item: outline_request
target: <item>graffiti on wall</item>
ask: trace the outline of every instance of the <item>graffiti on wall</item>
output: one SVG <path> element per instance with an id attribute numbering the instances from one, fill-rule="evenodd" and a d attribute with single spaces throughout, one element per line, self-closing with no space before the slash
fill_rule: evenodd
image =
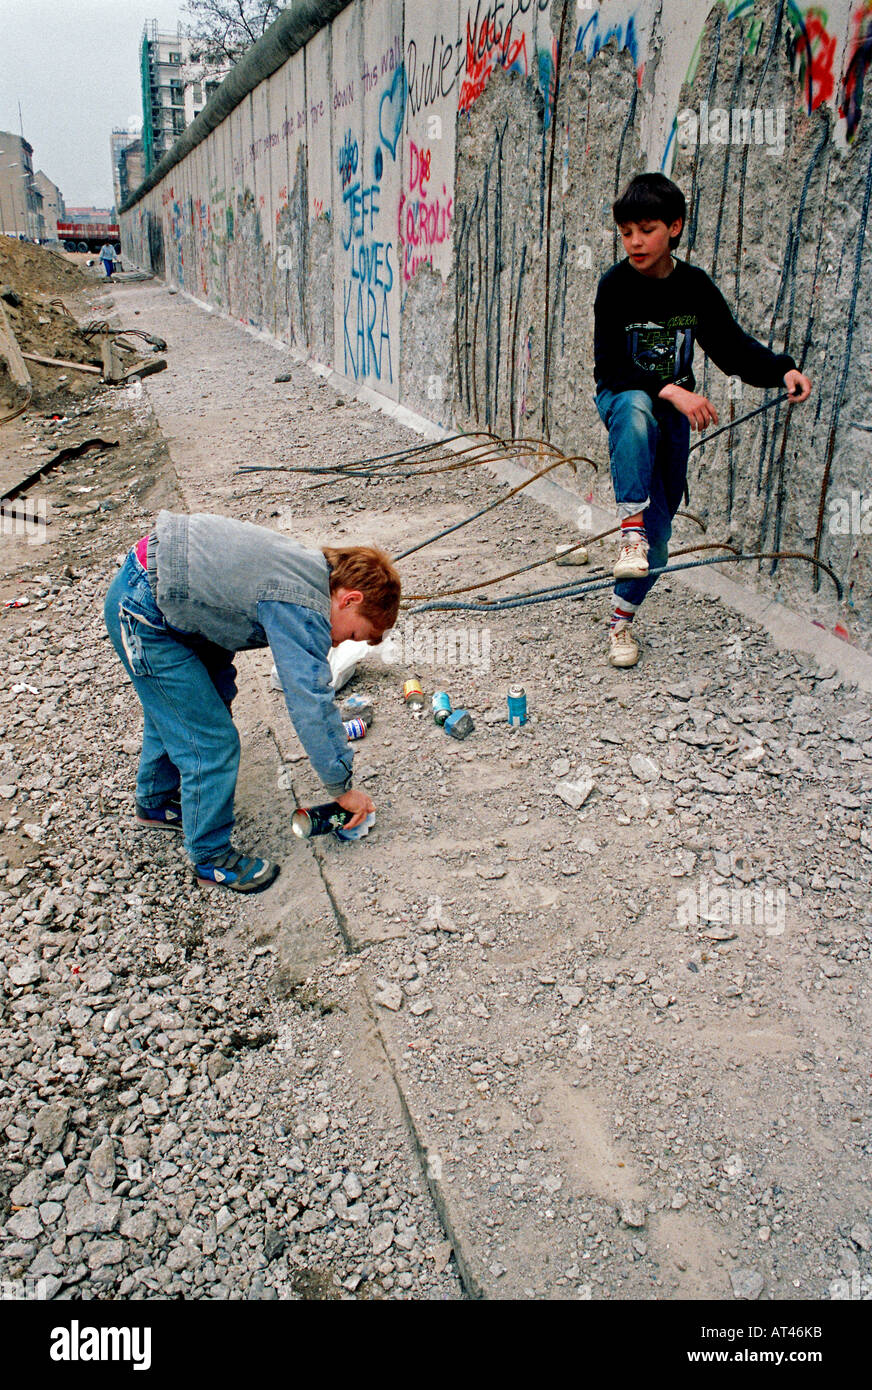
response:
<path id="1" fill-rule="evenodd" d="M 400 198 L 398 217 L 398 232 L 403 278 L 409 282 L 422 265 L 433 265 L 434 249 L 450 240 L 454 200 L 445 183 L 437 194 L 429 185 L 433 153 L 430 148 L 418 145 L 410 139 L 407 149 L 406 188 Z"/>
<path id="2" fill-rule="evenodd" d="M 473 15 L 467 16 L 465 50 L 465 66 L 458 102 L 458 111 L 468 112 L 484 90 L 489 78 L 496 67 L 527 75 L 529 68 L 526 33 L 514 31 L 511 21 L 503 23 L 498 12 L 506 8 L 497 0 L 493 0 L 482 15 L 480 0 Z"/>
<path id="3" fill-rule="evenodd" d="M 338 162 L 343 205 L 342 247 L 348 258 L 342 286 L 343 373 L 356 381 L 368 377 L 387 383 L 394 382 L 395 364 L 392 352 L 389 297 L 397 279 L 396 250 L 393 239 L 383 235 L 381 193 L 386 160 L 396 161 L 405 112 L 406 84 L 404 63 L 395 61 L 402 52 L 394 43 L 381 60 L 383 71 L 393 74 L 385 84 L 378 101 L 372 153 L 361 160 L 357 142 L 349 132 L 339 149 Z M 352 102 L 355 83 L 349 84 Z M 378 69 L 366 67 L 367 75 Z"/>
<path id="4" fill-rule="evenodd" d="M 865 0 L 852 15 L 852 31 L 847 51 L 839 94 L 839 113 L 845 119 L 846 137 L 848 142 L 854 141 L 860 122 L 865 82 L 872 62 L 872 0 Z"/>
<path id="5" fill-rule="evenodd" d="M 207 186 L 191 163 L 161 185 L 136 217 L 148 258 L 181 284 L 262 324 L 283 294 L 288 317 L 280 332 L 310 352 L 316 339 L 323 358 L 353 380 L 400 387 L 399 303 L 407 302 L 410 380 L 438 331 L 415 335 L 435 303 L 455 308 L 457 378 L 463 409 L 472 419 L 521 431 L 528 415 L 560 431 L 564 396 L 552 383 L 585 335 L 565 316 L 568 280 L 571 305 L 589 301 L 590 280 L 573 282 L 573 266 L 589 273 L 592 261 L 567 257 L 575 209 L 558 205 L 570 187 L 570 140 L 580 141 L 582 114 L 562 93 L 560 55 L 551 27 L 562 9 L 551 0 L 469 0 L 442 8 L 373 2 L 355 18 L 347 51 L 323 30 L 295 96 L 257 106 L 208 145 L 214 177 Z M 656 162 L 669 127 L 681 131 L 677 97 L 683 73 L 696 89 L 697 132 L 681 149 L 675 133 L 667 155 L 694 160 L 677 165 L 692 205 L 684 247 L 702 257 L 742 311 L 759 280 L 747 248 L 757 228 L 743 208 L 756 209 L 756 152 L 783 154 L 784 133 L 766 124 L 779 110 L 759 105 L 760 91 L 785 83 L 785 51 L 796 79 L 786 102 L 788 127 L 803 164 L 784 181 L 792 201 L 780 227 L 772 323 L 759 323 L 799 354 L 809 343 L 812 365 L 828 360 L 835 380 L 848 372 L 848 350 L 837 329 L 824 329 L 815 299 L 829 231 L 824 222 L 832 145 L 801 115 L 838 111 L 845 144 L 858 146 L 872 54 L 872 0 L 734 0 L 690 8 L 701 17 L 679 26 L 675 7 L 648 0 L 564 0 L 563 72 L 575 61 L 589 91 L 595 58 L 620 51 L 629 106 L 608 106 L 612 128 L 602 137 L 608 168 L 595 188 L 607 210 L 610 178 L 623 182 L 638 165 L 641 141 Z M 754 444 L 762 540 L 773 545 L 788 522 L 797 424 L 783 410 L 766 417 Z M 852 313 L 866 286 L 853 255 L 862 251 L 852 223 L 847 251 L 831 273 Z M 735 445 L 722 441 L 730 506 L 739 507 L 745 461 Z M 282 173 L 276 146 L 293 136 L 304 156 L 294 181 L 292 160 Z M 454 141 L 472 131 L 463 159 L 475 161 L 475 185 L 455 166 Z M 264 236 L 285 252 L 280 281 L 260 235 L 262 209 Z M 329 329 L 318 335 L 326 290 L 334 290 Z M 447 292 L 435 280 L 411 287 L 416 274 L 428 267 L 440 273 Z M 279 109 L 285 124 L 269 128 L 268 112 Z M 535 82 L 545 100 L 527 105 Z M 512 104 L 513 116 L 503 132 L 501 114 Z M 496 90 L 514 73 L 511 94 Z M 364 41 L 378 61 L 364 62 Z M 547 214 L 555 192 L 553 228 Z"/>
<path id="6" fill-rule="evenodd" d="M 579 24 L 575 42 L 575 53 L 583 56 L 589 64 L 607 44 L 614 41 L 619 50 L 626 48 L 630 53 L 637 75 L 637 80 L 640 84 L 644 73 L 644 62 L 640 62 L 640 45 L 635 14 L 631 13 L 627 18 L 606 26 L 602 23 L 599 9 L 594 11 Z"/>
<path id="7" fill-rule="evenodd" d="M 787 11 L 792 31 L 787 40 L 788 52 L 802 89 L 809 114 L 822 104 L 832 99 L 835 87 L 833 67 L 837 43 L 836 36 L 827 30 L 827 12 L 815 5 L 803 11 L 793 0 L 789 0 Z"/>
<path id="8" fill-rule="evenodd" d="M 433 33 L 430 49 L 419 52 L 419 45 L 413 37 L 407 42 L 405 63 L 407 76 L 407 120 L 414 119 L 419 113 L 433 106 L 442 104 L 454 93 L 463 71 L 465 59 L 465 48 L 460 36 L 453 37 Z"/>

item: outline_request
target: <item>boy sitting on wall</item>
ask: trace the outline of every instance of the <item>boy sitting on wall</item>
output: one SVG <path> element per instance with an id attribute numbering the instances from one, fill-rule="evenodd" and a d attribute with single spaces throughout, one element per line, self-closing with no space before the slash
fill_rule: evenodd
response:
<path id="1" fill-rule="evenodd" d="M 601 277 L 595 301 L 594 366 L 597 410 L 608 431 L 612 478 L 621 528 L 621 551 L 613 571 L 616 580 L 610 626 L 609 662 L 616 667 L 631 667 L 639 660 L 639 647 L 631 632 L 634 616 L 658 576 L 648 573 L 667 564 L 672 521 L 685 490 L 690 428 L 701 430 L 719 419 L 709 399 L 696 393 L 692 365 L 695 339 L 723 372 L 758 387 L 787 386 L 793 403 L 807 400 L 812 385 L 787 354 L 776 354 L 740 329 L 714 282 L 699 268 L 673 258 L 686 218 L 686 201 L 679 187 L 660 173 L 647 173 L 634 178 L 612 207 L 627 257 Z"/>
<path id="2" fill-rule="evenodd" d="M 354 828 L 375 808 L 368 795 L 351 787 L 353 753 L 333 697 L 328 651 L 347 638 L 376 645 L 397 620 L 401 581 L 387 554 L 368 547 L 310 549 L 267 528 L 214 515 L 177 515 L 162 510 L 151 535 L 142 538 L 129 553 L 107 594 L 104 611 L 108 633 L 144 708 L 144 731 L 136 791 L 136 818 L 148 827 L 181 831 L 198 882 L 249 894 L 267 888 L 279 873 L 279 865 L 232 849 L 233 807 L 241 743 L 229 710 L 236 692 L 234 652 L 270 645 L 295 729 L 329 796 L 354 815 L 347 828 Z"/>

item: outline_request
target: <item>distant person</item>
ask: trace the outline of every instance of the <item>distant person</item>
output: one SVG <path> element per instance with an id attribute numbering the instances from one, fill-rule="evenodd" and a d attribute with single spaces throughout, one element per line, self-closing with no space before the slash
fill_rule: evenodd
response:
<path id="1" fill-rule="evenodd" d="M 100 248 L 99 257 L 104 267 L 107 280 L 111 280 L 115 269 L 116 253 L 115 248 L 111 243 L 107 242 Z"/>
<path id="2" fill-rule="evenodd" d="M 601 277 L 595 301 L 594 364 L 597 410 L 608 431 L 612 479 L 621 527 L 621 551 L 612 573 L 616 581 L 611 619 L 609 661 L 615 667 L 631 667 L 639 660 L 639 648 L 631 630 L 634 616 L 658 576 L 649 572 L 667 565 L 672 522 L 684 492 L 691 430 L 718 424 L 718 415 L 708 399 L 696 393 L 692 365 L 695 340 L 723 372 L 756 387 L 787 386 L 791 402 L 805 401 L 813 388 L 789 355 L 775 353 L 740 329 L 720 291 L 702 269 L 672 257 L 686 222 L 686 200 L 680 189 L 661 173 L 645 173 L 634 178 L 612 207 L 627 257 Z"/>

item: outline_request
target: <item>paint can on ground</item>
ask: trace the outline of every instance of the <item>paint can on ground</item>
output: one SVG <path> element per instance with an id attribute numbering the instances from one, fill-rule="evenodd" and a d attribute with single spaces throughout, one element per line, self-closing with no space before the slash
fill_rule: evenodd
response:
<path id="1" fill-rule="evenodd" d="M 293 833 L 299 838 L 306 839 L 340 829 L 352 819 L 354 813 L 345 809 L 337 801 L 332 802 L 309 808 L 298 808 L 293 814 L 291 823 Z"/>
<path id="2" fill-rule="evenodd" d="M 405 682 L 403 688 L 403 695 L 406 705 L 414 716 L 419 716 L 423 710 L 424 702 L 424 695 L 419 677 L 412 677 Z"/>
<path id="3" fill-rule="evenodd" d="M 527 708 L 526 693 L 523 686 L 511 686 L 507 693 L 508 721 L 511 726 L 521 726 L 527 722 Z"/>
<path id="4" fill-rule="evenodd" d="M 436 691 L 432 698 L 432 705 L 433 715 L 435 723 L 441 727 L 444 726 L 448 718 L 452 712 L 452 707 L 449 695 L 443 691 Z"/>

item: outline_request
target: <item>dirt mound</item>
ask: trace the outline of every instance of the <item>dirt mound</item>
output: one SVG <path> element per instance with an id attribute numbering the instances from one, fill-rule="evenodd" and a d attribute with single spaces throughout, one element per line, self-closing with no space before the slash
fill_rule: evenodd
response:
<path id="1" fill-rule="evenodd" d="M 60 296 L 72 297 L 93 284 L 90 278 L 55 251 L 0 237 L 0 287 L 5 315 L 22 352 L 99 366 L 101 361 L 99 343 L 88 340 Z M 99 377 L 27 361 L 27 365 L 33 384 L 33 404 L 44 409 L 62 407 L 62 396 L 87 394 L 99 383 Z M 25 391 L 12 380 L 5 357 L 0 352 L 0 415 L 18 406 L 24 399 Z"/>
<path id="2" fill-rule="evenodd" d="M 92 282 L 80 268 L 69 261 L 58 251 L 18 241 L 10 237 L 2 236 L 0 240 L 0 283 L 8 284 L 19 293 L 73 292 L 84 289 Z"/>

